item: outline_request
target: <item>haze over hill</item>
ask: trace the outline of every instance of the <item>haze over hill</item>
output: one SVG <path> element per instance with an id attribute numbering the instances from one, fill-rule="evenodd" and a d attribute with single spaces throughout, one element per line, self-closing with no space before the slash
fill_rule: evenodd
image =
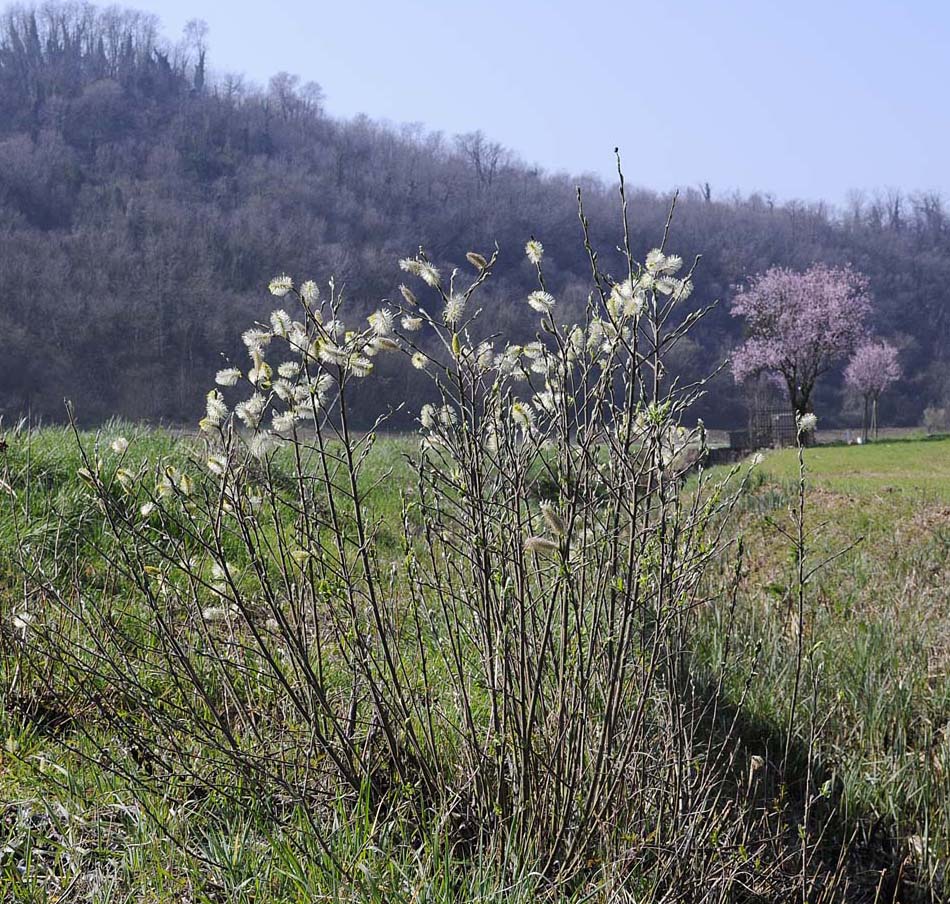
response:
<path id="1" fill-rule="evenodd" d="M 0 410 L 7 417 L 23 411 L 61 419 L 66 395 L 86 422 L 114 415 L 196 421 L 222 351 L 242 362 L 239 334 L 249 321 L 270 313 L 266 282 L 276 272 L 345 283 L 355 321 L 393 292 L 401 278 L 395 261 L 421 245 L 445 267 L 465 266 L 465 251 L 502 247 L 487 318 L 490 329 L 525 334 L 534 320 L 523 300 L 532 285 L 532 270 L 521 253 L 526 238 L 535 234 L 547 248 L 547 282 L 566 318 L 584 307 L 589 267 L 580 239 L 573 179 L 543 174 L 478 131 L 450 138 L 415 127 L 393 128 L 362 118 L 343 120 L 327 116 L 319 88 L 280 72 L 265 91 L 248 90 L 238 78 L 212 78 L 205 37 L 199 28 L 177 43 L 164 40 L 154 17 L 141 13 L 65 5 L 7 11 L 0 26 L 0 326 L 6 341 L 0 368 Z M 916 423 L 927 403 L 942 402 L 950 391 L 947 351 L 950 326 L 950 220 L 938 193 L 871 197 L 834 216 L 822 204 L 774 204 L 762 196 L 722 197 L 696 189 L 680 197 L 669 247 L 686 257 L 702 253 L 692 306 L 724 299 L 693 342 L 679 347 L 675 368 L 696 378 L 715 367 L 739 338 L 739 326 L 727 313 L 732 285 L 773 264 L 849 263 L 868 274 L 875 299 L 874 329 L 899 344 L 907 379 L 882 402 L 882 422 Z M 609 266 L 619 230 L 615 188 L 588 177 L 581 180 L 596 242 Z M 660 240 L 671 197 L 637 189 L 631 200 L 634 245 L 643 254 Z M 382 382 L 376 382 L 367 420 L 383 405 L 422 401 L 414 374 L 381 358 Z M 726 373 L 713 382 L 701 412 L 712 425 L 739 424 L 743 419 L 742 395 Z M 843 415 L 840 382 L 829 381 L 815 403 L 830 422 Z"/>

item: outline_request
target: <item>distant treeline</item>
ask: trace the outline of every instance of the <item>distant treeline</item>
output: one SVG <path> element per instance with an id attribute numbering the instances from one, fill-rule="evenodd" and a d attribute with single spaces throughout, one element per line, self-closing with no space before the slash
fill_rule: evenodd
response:
<path id="1" fill-rule="evenodd" d="M 204 28 L 193 22 L 178 44 L 162 39 L 154 16 L 67 3 L 7 10 L 0 25 L 0 411 L 7 418 L 27 410 L 50 420 L 63 418 L 63 398 L 71 398 L 85 423 L 113 415 L 175 421 L 196 420 L 223 352 L 242 362 L 240 331 L 272 309 L 265 285 L 276 272 L 344 284 L 356 322 L 394 292 L 401 276 L 396 261 L 423 245 L 437 264 L 466 267 L 465 252 L 503 250 L 485 319 L 486 329 L 524 335 L 537 318 L 522 301 L 534 282 L 522 249 L 531 234 L 544 242 L 547 283 L 565 320 L 584 310 L 590 268 L 580 239 L 575 190 L 579 181 L 602 260 L 619 264 L 616 189 L 593 179 L 543 174 L 479 133 L 447 138 L 418 126 L 388 127 L 361 117 L 345 122 L 324 114 L 319 86 L 281 72 L 265 90 L 252 89 L 238 76 L 209 76 Z M 907 379 L 882 402 L 882 423 L 914 423 L 928 404 L 943 403 L 950 390 L 950 220 L 939 195 L 889 195 L 855 202 L 843 213 L 810 203 L 775 204 L 767 196 L 719 197 L 706 185 L 680 195 L 669 247 L 686 258 L 702 252 L 693 307 L 720 298 L 723 303 L 671 362 L 675 370 L 692 379 L 715 367 L 737 341 L 741 327 L 727 312 L 732 285 L 772 264 L 849 263 L 869 275 L 875 299 L 874 328 L 898 344 Z M 659 242 L 672 196 L 636 189 L 631 198 L 633 241 L 642 254 Z M 386 403 L 421 405 L 421 385 L 403 365 L 381 359 L 367 419 Z M 744 422 L 744 394 L 726 373 L 712 382 L 701 412 L 715 426 Z M 816 400 L 819 413 L 833 421 L 854 411 L 833 377 Z M 631 182 L 650 175 L 630 171 Z"/>

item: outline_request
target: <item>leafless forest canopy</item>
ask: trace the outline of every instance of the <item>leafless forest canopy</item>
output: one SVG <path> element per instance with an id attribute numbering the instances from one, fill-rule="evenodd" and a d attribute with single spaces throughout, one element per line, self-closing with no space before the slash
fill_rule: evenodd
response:
<path id="1" fill-rule="evenodd" d="M 541 173 L 481 133 L 448 137 L 416 125 L 396 127 L 361 118 L 345 121 L 326 115 L 319 86 L 280 72 L 264 90 L 249 86 L 240 76 L 211 75 L 205 29 L 193 23 L 179 42 L 163 38 L 154 17 L 136 12 L 63 4 L 7 9 L 0 25 L 0 328 L 5 341 L 0 363 L 0 412 L 62 419 L 67 396 L 87 424 L 113 415 L 174 421 L 195 420 L 223 349 L 241 361 L 237 338 L 247 320 L 269 314 L 266 284 L 275 271 L 344 284 L 354 310 L 369 313 L 400 282 L 396 261 L 422 245 L 439 265 L 465 267 L 465 251 L 503 249 L 485 323 L 516 335 L 530 332 L 533 314 L 523 302 L 535 275 L 521 250 L 533 234 L 545 243 L 548 285 L 567 320 L 585 305 L 590 269 L 579 236 L 575 190 L 579 183 L 606 268 L 623 263 L 607 237 L 616 234 L 615 188 L 593 179 Z M 938 194 L 879 193 L 834 211 L 821 204 L 775 203 L 766 196 L 728 197 L 705 185 L 682 191 L 673 225 L 676 251 L 703 255 L 691 307 L 723 300 L 702 331 L 678 347 L 673 367 L 693 379 L 716 367 L 739 338 L 739 326 L 727 313 L 733 285 L 773 264 L 850 263 L 869 276 L 875 301 L 873 327 L 899 345 L 907 379 L 882 402 L 882 421 L 915 424 L 927 404 L 943 404 L 950 391 L 950 218 Z M 424 385 L 405 364 L 382 361 L 363 415 L 369 420 L 387 403 L 418 412 Z M 657 244 L 672 195 L 638 189 L 631 200 L 635 247 L 642 253 Z M 743 422 L 743 394 L 724 371 L 696 412 L 719 427 Z M 852 419 L 857 411 L 836 375 L 824 385 L 817 405 L 825 418 Z M 626 169 L 635 182 L 651 178 L 636 171 L 636 148 L 628 148 Z"/>

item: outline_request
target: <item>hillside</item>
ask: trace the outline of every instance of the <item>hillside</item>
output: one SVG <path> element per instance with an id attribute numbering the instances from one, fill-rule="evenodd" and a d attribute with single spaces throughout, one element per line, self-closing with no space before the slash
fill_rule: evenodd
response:
<path id="1" fill-rule="evenodd" d="M 46 419 L 62 419 L 64 396 L 72 399 L 86 424 L 112 416 L 193 421 L 223 352 L 241 356 L 238 336 L 248 321 L 269 313 L 265 284 L 276 271 L 344 283 L 355 313 L 363 314 L 397 287 L 397 260 L 421 244 L 444 267 L 461 266 L 468 250 L 503 249 L 491 299 L 493 329 L 527 331 L 531 314 L 519 301 L 530 288 L 532 273 L 520 250 L 531 234 L 544 241 L 549 285 L 566 311 L 585 304 L 589 267 L 578 238 L 575 179 L 540 172 L 479 133 L 451 138 L 413 126 L 399 129 L 360 118 L 344 122 L 324 114 L 319 88 L 279 73 L 265 92 L 248 89 L 239 77 L 213 77 L 200 29 L 178 44 L 163 39 L 154 18 L 139 13 L 49 4 L 39 11 L 11 8 L 0 21 L 0 326 L 6 342 L 0 366 L 0 413 L 9 418 L 27 410 Z M 882 402 L 882 423 L 917 423 L 926 404 L 941 403 L 950 390 L 950 249 L 948 216 L 938 196 L 875 198 L 837 214 L 816 205 L 776 204 L 764 197 L 721 197 L 705 187 L 681 194 L 670 243 L 684 258 L 703 253 L 692 305 L 723 299 L 698 340 L 681 346 L 675 367 L 693 377 L 713 368 L 739 338 L 739 327 L 727 313 L 732 285 L 775 262 L 801 268 L 815 260 L 852 264 L 869 275 L 875 299 L 874 326 L 899 344 L 907 380 Z M 616 216 L 615 189 L 588 178 L 580 180 L 595 237 L 608 268 Z M 631 203 L 634 245 L 644 253 L 659 240 L 671 196 L 637 189 Z M 698 412 L 721 427 L 742 422 L 742 393 L 723 374 Z M 413 399 L 421 390 L 412 373 L 391 369 L 369 407 Z M 855 417 L 832 379 L 817 404 L 827 422 Z M 627 175 L 635 183 L 650 178 L 633 165 Z"/>

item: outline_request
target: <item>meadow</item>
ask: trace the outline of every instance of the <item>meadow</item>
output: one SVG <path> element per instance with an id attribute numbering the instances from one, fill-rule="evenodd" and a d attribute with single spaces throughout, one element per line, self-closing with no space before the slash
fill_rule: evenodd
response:
<path id="1" fill-rule="evenodd" d="M 793 536 L 800 478 L 796 450 L 768 451 L 747 481 L 729 523 L 743 543 L 741 559 L 731 544 L 707 577 L 706 604 L 698 610 L 693 663 L 694 677 L 718 676 L 718 721 L 730 725 L 729 795 L 762 814 L 781 814 L 777 856 L 796 856 L 796 831 L 815 835 L 807 853 L 811 865 L 825 864 L 828 897 L 849 888 L 847 900 L 940 900 L 950 845 L 950 662 L 946 587 L 950 576 L 950 439 L 805 449 L 807 563 L 819 566 L 805 586 L 803 617 L 798 619 Z M 432 838 L 405 845 L 369 803 L 336 810 L 331 849 L 301 849 L 293 834 L 307 825 L 307 815 L 292 808 L 277 821 L 268 806 L 244 795 L 238 807 L 228 794 L 195 793 L 194 778 L 177 775 L 143 793 L 122 770 L 104 768 L 95 722 L 102 714 L 78 688 L 73 698 L 23 650 L 37 637 L 47 612 L 24 576 L 21 552 L 68 561 L 72 585 L 123 612 L 122 589 L 102 549 L 103 513 L 90 503 L 76 437 L 67 429 L 8 433 L 3 465 L 5 499 L 0 519 L 3 642 L 0 783 L 0 890 L 7 901 L 283 901 L 614 900 L 650 900 L 651 880 L 644 874 L 639 892 L 605 866 L 577 888 L 553 891 L 538 877 L 504 888 L 493 870 Z M 379 519 L 378 548 L 383 556 L 398 556 L 404 547 L 401 499 L 414 480 L 406 455 L 419 443 L 416 436 L 382 436 L 366 459 L 367 504 Z M 116 422 L 80 438 L 87 449 L 121 435 L 129 439 L 128 468 L 143 460 L 182 467 L 202 458 L 201 441 Z M 765 890 L 746 869 L 751 900 L 779 900 L 779 885 Z M 797 670 L 802 704 L 788 711 Z M 149 685 L 158 698 L 172 690 Z"/>
<path id="2" fill-rule="evenodd" d="M 945 438 L 888 441 L 864 446 L 820 446 L 805 451 L 809 558 L 817 568 L 806 595 L 804 649 L 811 684 L 808 703 L 795 728 L 797 738 L 811 744 L 808 754 L 819 764 L 823 793 L 835 804 L 850 847 L 881 871 L 881 900 L 913 898 L 901 882 L 943 883 L 950 844 L 950 780 L 950 649 L 948 645 L 947 582 L 950 571 L 950 442 Z M 799 641 L 794 609 L 794 557 L 789 557 L 789 507 L 794 508 L 800 474 L 794 449 L 765 453 L 760 485 L 748 494 L 738 515 L 747 551 L 737 615 L 752 668 L 742 716 L 755 726 L 772 725 L 767 737 L 782 721 L 792 682 L 794 650 Z M 708 636 L 715 637 L 723 621 L 716 616 Z M 733 697 L 741 693 L 738 679 L 733 686 Z"/>

